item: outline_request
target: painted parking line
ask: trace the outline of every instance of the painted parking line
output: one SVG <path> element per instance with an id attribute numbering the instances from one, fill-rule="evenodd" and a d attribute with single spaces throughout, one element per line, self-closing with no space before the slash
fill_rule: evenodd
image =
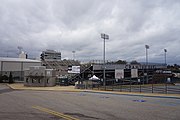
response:
<path id="1" fill-rule="evenodd" d="M 64 118 L 66 120 L 79 120 L 79 119 L 72 117 L 68 115 L 66 115 L 62 113 L 51 110 L 43 107 L 37 106 L 33 106 L 31 107 L 40 111 L 44 112 L 57 116 L 61 118 Z"/>

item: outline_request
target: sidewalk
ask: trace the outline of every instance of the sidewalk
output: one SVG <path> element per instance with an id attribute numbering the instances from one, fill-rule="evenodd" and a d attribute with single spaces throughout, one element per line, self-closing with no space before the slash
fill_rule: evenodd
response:
<path id="1" fill-rule="evenodd" d="M 25 84 L 21 83 L 16 83 L 14 84 L 7 84 L 7 87 L 8 85 L 11 89 L 18 90 L 31 90 L 46 91 L 61 91 L 74 92 L 78 92 L 83 91 L 79 89 L 75 89 L 74 86 L 61 86 L 47 87 L 28 87 L 23 85 Z"/>
<path id="2" fill-rule="evenodd" d="M 167 98 L 173 98 L 180 99 L 180 94 L 165 94 L 151 93 L 147 93 L 131 92 L 126 92 L 110 91 L 97 90 L 81 89 L 75 89 L 75 87 L 73 86 L 62 86 L 46 87 L 27 87 L 25 86 L 21 83 L 18 83 L 14 84 L 7 84 L 9 87 L 15 90 L 27 90 L 48 91 L 55 91 L 70 92 L 85 92 L 94 93 L 109 94 L 123 95 L 136 96 L 152 97 Z"/>

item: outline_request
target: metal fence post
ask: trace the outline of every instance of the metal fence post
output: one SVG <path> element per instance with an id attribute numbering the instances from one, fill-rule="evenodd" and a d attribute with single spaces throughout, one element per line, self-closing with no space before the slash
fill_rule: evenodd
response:
<path id="1" fill-rule="evenodd" d="M 131 91 L 131 77 L 130 79 L 130 93 Z"/>
<path id="2" fill-rule="evenodd" d="M 122 93 L 122 78 L 121 81 L 120 86 L 120 90 Z"/>
<path id="3" fill-rule="evenodd" d="M 153 81 L 152 83 L 152 94 L 153 92 Z"/>
<path id="4" fill-rule="evenodd" d="M 112 86 L 112 92 L 114 88 L 114 83 L 115 83 L 113 79 L 112 83 L 113 81 Z"/>
<path id="5" fill-rule="evenodd" d="M 165 83 L 165 92 L 167 95 L 167 83 Z"/>

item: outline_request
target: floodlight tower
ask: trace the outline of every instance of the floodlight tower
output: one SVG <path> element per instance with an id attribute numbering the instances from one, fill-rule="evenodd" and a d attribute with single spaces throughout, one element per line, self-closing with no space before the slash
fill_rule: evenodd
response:
<path id="1" fill-rule="evenodd" d="M 166 61 L 166 57 L 167 49 L 164 49 L 164 53 L 165 61 L 165 65 L 167 65 Z"/>
<path id="2" fill-rule="evenodd" d="M 146 79 L 147 84 L 148 82 L 148 53 L 149 45 L 145 45 L 146 51 L 146 77 L 147 75 Z"/>
<path id="3" fill-rule="evenodd" d="M 75 52 L 77 51 L 72 51 L 73 56 L 73 60 L 75 60 Z"/>
<path id="4" fill-rule="evenodd" d="M 103 86 L 106 86 L 106 82 L 105 73 L 105 68 L 106 70 L 105 65 L 105 40 L 108 39 L 109 39 L 109 35 L 101 33 L 101 37 L 104 41 L 103 54 Z"/>

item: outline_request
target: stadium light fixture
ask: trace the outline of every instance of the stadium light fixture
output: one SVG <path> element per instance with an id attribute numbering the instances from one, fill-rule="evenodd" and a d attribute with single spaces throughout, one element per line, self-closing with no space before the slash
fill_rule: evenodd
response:
<path id="1" fill-rule="evenodd" d="M 166 57 L 167 49 L 164 49 L 164 53 L 165 61 L 165 66 L 167 64 L 166 61 Z"/>
<path id="2" fill-rule="evenodd" d="M 146 51 L 146 83 L 148 83 L 148 49 L 150 48 L 149 45 L 145 45 Z"/>
<path id="3" fill-rule="evenodd" d="M 101 37 L 104 41 L 103 54 L 103 86 L 106 86 L 106 82 L 105 71 L 106 67 L 105 69 L 105 40 L 108 39 L 109 39 L 109 35 L 102 33 L 101 32 Z"/>
<path id="4" fill-rule="evenodd" d="M 75 52 L 77 51 L 72 51 L 73 56 L 73 60 L 75 60 Z"/>

